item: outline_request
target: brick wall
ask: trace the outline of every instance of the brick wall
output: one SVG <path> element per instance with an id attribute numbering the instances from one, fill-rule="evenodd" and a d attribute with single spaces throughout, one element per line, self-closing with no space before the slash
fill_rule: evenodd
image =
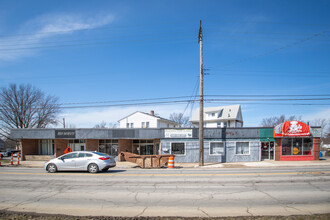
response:
<path id="1" fill-rule="evenodd" d="M 67 148 L 69 143 L 68 144 L 68 140 L 64 139 L 56 139 L 54 140 L 55 150 L 55 157 L 58 157 L 64 154 L 65 149 Z"/>
<path id="2" fill-rule="evenodd" d="M 25 155 L 37 155 L 39 154 L 39 150 L 38 141 L 37 139 L 22 139 L 21 142 L 21 148 L 22 160 L 26 160 Z"/>
<path id="3" fill-rule="evenodd" d="M 98 151 L 98 139 L 86 139 L 86 150 L 89 151 Z"/>
<path id="4" fill-rule="evenodd" d="M 131 152 L 132 150 L 132 144 L 133 142 L 130 138 L 129 140 L 125 139 L 119 139 L 118 142 L 118 154 L 123 151 L 124 152 Z M 121 158 L 119 154 L 119 158 L 118 156 L 119 161 L 121 161 Z"/>
<path id="5" fill-rule="evenodd" d="M 281 139 L 275 139 L 275 161 L 280 161 L 281 149 Z"/>
<path id="6" fill-rule="evenodd" d="M 319 160 L 320 143 L 320 138 L 313 138 L 314 146 L 314 153 L 313 151 L 314 155 L 314 160 Z"/>

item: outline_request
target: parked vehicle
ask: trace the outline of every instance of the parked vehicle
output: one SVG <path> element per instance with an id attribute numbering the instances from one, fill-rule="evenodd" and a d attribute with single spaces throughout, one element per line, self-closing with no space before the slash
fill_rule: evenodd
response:
<path id="1" fill-rule="evenodd" d="M 1 158 L 1 159 L 6 156 L 6 152 L 0 152 Z"/>
<path id="2" fill-rule="evenodd" d="M 104 153 L 88 151 L 75 151 L 50 160 L 46 162 L 44 166 L 45 170 L 51 173 L 54 173 L 58 171 L 66 171 L 70 170 L 83 171 L 87 171 L 91 173 L 97 173 L 100 171 L 106 171 L 110 168 L 116 166 L 116 163 L 113 157 Z"/>
<path id="3" fill-rule="evenodd" d="M 20 150 L 7 150 L 7 152 L 6 156 L 8 157 L 12 156 L 10 155 L 13 154 L 13 157 L 17 157 L 18 155 L 19 152 L 20 154 Z"/>

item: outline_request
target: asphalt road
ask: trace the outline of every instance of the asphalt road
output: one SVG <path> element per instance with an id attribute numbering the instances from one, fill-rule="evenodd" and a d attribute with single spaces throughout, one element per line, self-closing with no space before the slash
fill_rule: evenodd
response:
<path id="1" fill-rule="evenodd" d="M 275 215 L 304 215 L 330 212 L 330 167 L 324 166 L 322 167 L 301 168 L 235 169 L 153 169 L 149 170 L 135 169 L 122 170 L 114 168 L 105 173 L 93 174 L 82 172 L 66 172 L 50 174 L 39 168 L 22 168 L 0 167 L 0 210 L 12 211 L 46 213 L 51 214 L 64 214 L 78 216 L 166 216 L 199 217 L 244 216 Z"/>

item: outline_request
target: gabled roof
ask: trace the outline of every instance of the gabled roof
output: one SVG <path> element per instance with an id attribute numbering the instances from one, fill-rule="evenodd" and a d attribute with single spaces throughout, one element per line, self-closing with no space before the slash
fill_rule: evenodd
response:
<path id="1" fill-rule="evenodd" d="M 141 113 L 147 115 L 151 117 L 153 117 L 159 120 L 165 121 L 165 122 L 177 125 L 178 125 L 180 124 L 176 122 L 171 120 L 160 117 L 155 115 L 151 115 L 151 114 L 139 111 L 137 111 L 123 118 L 118 121 L 119 122 L 124 119 L 129 117 L 137 113 Z"/>
<path id="2" fill-rule="evenodd" d="M 239 114 L 241 114 L 240 105 L 233 105 L 229 106 L 224 106 L 212 107 L 208 107 L 204 108 L 204 121 L 208 121 L 227 120 L 238 120 L 240 117 L 240 120 L 242 120 L 242 116 Z M 199 121 L 199 108 L 198 108 L 191 117 L 190 122 L 194 122 Z M 209 119 L 205 116 L 209 113 L 215 113 L 220 115 L 222 116 L 218 117 L 211 119 Z"/>

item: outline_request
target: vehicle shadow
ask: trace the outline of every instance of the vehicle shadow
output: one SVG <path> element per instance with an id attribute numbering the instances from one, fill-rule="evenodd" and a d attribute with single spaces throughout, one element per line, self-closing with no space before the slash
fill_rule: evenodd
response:
<path id="1" fill-rule="evenodd" d="M 107 170 L 109 171 L 104 171 L 98 173 L 100 174 L 105 174 L 118 173 L 125 172 L 128 170 Z"/>
<path id="2" fill-rule="evenodd" d="M 100 171 L 97 173 L 94 174 L 108 174 L 119 173 L 128 171 L 126 170 L 109 170 L 107 171 Z M 81 174 L 79 173 L 84 174 L 91 174 L 87 171 L 79 171 L 70 170 L 66 171 L 59 171 L 56 173 L 76 173 L 77 175 L 77 173 Z"/>

